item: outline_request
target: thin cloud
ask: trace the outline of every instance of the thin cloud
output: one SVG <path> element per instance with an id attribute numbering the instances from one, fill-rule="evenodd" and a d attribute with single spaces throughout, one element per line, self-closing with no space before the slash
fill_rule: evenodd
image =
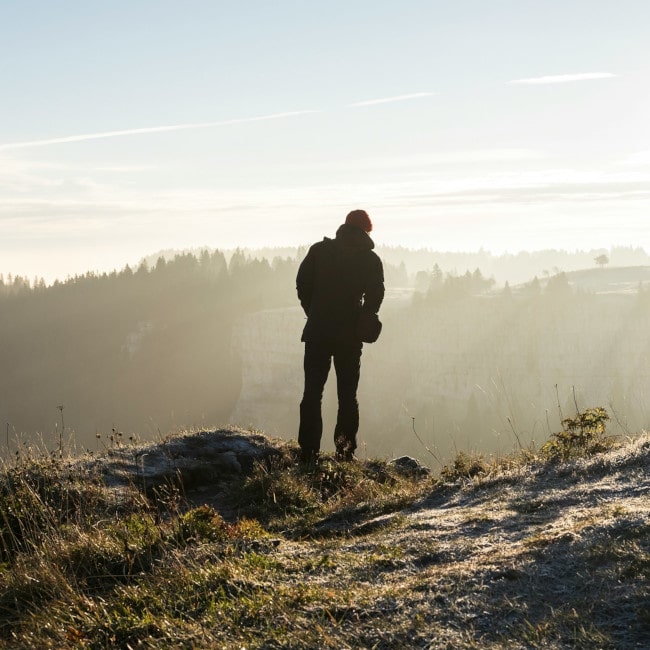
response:
<path id="1" fill-rule="evenodd" d="M 39 140 L 10 143 L 0 144 L 0 151 L 25 148 L 47 146 L 52 145 L 134 135 L 194 129 L 199 129 L 271 120 L 309 114 L 317 112 L 312 110 L 286 112 L 247 118 L 239 118 L 227 120 L 208 122 L 182 124 L 111 131 L 93 133 Z"/>
<path id="2" fill-rule="evenodd" d="M 556 75 L 552 75 L 539 77 L 519 79 L 508 81 L 507 84 L 526 84 L 530 85 L 543 84 L 548 84 L 569 83 L 583 81 L 611 78 L 616 77 L 615 74 L 607 72 L 595 72 L 591 73 L 568 74 Z"/>
<path id="3" fill-rule="evenodd" d="M 404 101 L 432 96 L 436 93 L 430 92 L 418 92 L 420 93 L 415 93 L 382 98 L 357 102 L 348 105 L 348 107 L 358 107 L 367 106 Z"/>
<path id="4" fill-rule="evenodd" d="M 650 165 L 650 150 L 646 150 L 644 151 L 640 151 L 630 154 L 627 158 L 623 160 L 618 162 L 619 165 L 634 166 L 645 166 Z"/>
<path id="5" fill-rule="evenodd" d="M 44 139 L 0 144 L 0 151 L 37 147 L 127 136 L 195 129 L 201 129 L 272 120 L 317 113 L 321 111 L 315 110 L 299 110 L 245 118 L 237 118 L 226 120 L 207 122 L 181 124 L 107 131 Z M 433 96 L 433 92 L 421 92 L 351 103 L 347 107 L 357 107 L 404 101 Z"/>

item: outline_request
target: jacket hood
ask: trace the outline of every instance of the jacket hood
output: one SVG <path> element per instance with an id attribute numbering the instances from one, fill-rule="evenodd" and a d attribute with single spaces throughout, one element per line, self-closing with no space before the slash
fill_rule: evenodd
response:
<path id="1" fill-rule="evenodd" d="M 337 230 L 335 240 L 337 244 L 347 249 L 360 250 L 370 250 L 374 249 L 374 242 L 366 232 L 360 228 L 356 226 L 348 224 L 342 224 Z"/>

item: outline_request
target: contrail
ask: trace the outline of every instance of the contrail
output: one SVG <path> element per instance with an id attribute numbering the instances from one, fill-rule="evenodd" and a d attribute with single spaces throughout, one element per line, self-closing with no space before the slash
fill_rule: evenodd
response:
<path id="1" fill-rule="evenodd" d="M 133 135 L 194 129 L 198 129 L 278 119 L 283 118 L 319 112 L 314 110 L 302 110 L 245 118 L 238 118 L 226 120 L 209 122 L 181 124 L 110 131 L 93 133 L 39 140 L 0 144 L 0 151 L 14 149 L 46 146 L 51 145 Z"/>
<path id="2" fill-rule="evenodd" d="M 597 72 L 593 73 L 564 74 L 512 80 L 507 82 L 509 84 L 546 84 L 567 83 L 590 80 L 612 78 L 616 76 L 614 74 L 606 72 Z"/>
<path id="3" fill-rule="evenodd" d="M 0 151 L 37 147 L 60 144 L 134 135 L 216 127 L 238 124 L 278 119 L 322 112 L 317 110 L 299 110 L 246 118 L 237 118 L 226 120 L 207 122 L 181 124 L 109 131 L 84 134 L 37 140 L 0 144 Z M 410 94 L 364 101 L 349 104 L 348 108 L 402 101 L 418 98 L 431 96 L 435 93 L 422 92 Z"/>
<path id="4" fill-rule="evenodd" d="M 402 95 L 383 98 L 356 102 L 348 105 L 348 107 L 355 107 L 370 106 L 380 104 L 404 101 L 413 99 L 433 96 L 436 93 L 428 92 L 415 93 Z"/>

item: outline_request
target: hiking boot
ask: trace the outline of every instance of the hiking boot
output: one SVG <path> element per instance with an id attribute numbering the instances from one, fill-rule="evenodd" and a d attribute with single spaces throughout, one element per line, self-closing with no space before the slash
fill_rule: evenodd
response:
<path id="1" fill-rule="evenodd" d="M 319 456 L 319 452 L 314 450 L 307 450 L 301 449 L 299 455 L 299 464 L 305 466 L 312 466 L 318 464 Z"/>
<path id="2" fill-rule="evenodd" d="M 354 453 L 356 446 L 356 436 L 335 430 L 334 438 L 335 448 L 335 457 L 337 461 L 346 462 L 354 461 Z"/>

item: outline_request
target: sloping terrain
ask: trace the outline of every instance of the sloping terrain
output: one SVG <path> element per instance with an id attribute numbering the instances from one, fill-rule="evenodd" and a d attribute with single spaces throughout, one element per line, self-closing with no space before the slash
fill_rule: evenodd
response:
<path id="1" fill-rule="evenodd" d="M 244 430 L 190 434 L 151 447 L 114 449 L 105 457 L 72 461 L 27 461 L 3 474 L 3 569 L 0 581 L 0 647 L 165 648 L 650 648 L 650 437 L 648 433 L 605 452 L 561 462 L 536 457 L 501 459 L 473 470 L 443 473 L 443 481 L 414 466 L 372 460 L 340 464 L 327 457 L 316 467 L 297 467 L 294 447 Z M 18 512 L 27 499 L 44 510 L 37 532 L 32 517 Z M 67 485 L 66 502 L 78 504 L 62 516 L 64 500 L 59 493 L 58 510 L 50 502 L 54 486 Z"/>
<path id="2" fill-rule="evenodd" d="M 385 535 L 382 544 L 401 551 L 401 566 L 383 575 L 402 591 L 401 606 L 415 623 L 401 638 L 425 647 L 452 647 L 596 647 L 647 647 L 650 643 L 650 441 L 646 439 L 596 458 L 572 462 L 556 467 L 525 465 L 493 478 L 476 480 L 454 488 L 440 489 L 410 510 L 398 530 Z"/>
<path id="3" fill-rule="evenodd" d="M 568 281 L 572 286 L 591 293 L 630 294 L 636 294 L 641 286 L 646 287 L 650 281 L 650 266 L 635 266 L 633 267 L 609 267 L 567 272 L 566 274 Z"/>

